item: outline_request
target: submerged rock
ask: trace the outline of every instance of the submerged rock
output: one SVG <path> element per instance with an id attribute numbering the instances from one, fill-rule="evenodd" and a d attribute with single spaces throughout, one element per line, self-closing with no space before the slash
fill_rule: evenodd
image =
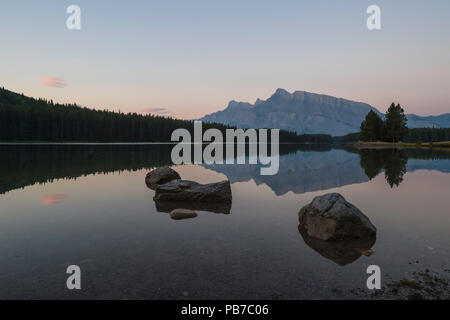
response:
<path id="1" fill-rule="evenodd" d="M 194 211 L 188 209 L 184 209 L 178 208 L 180 209 L 175 209 L 170 213 L 170 217 L 175 220 L 181 220 L 186 219 L 193 218 L 197 217 L 197 213 Z"/>
<path id="2" fill-rule="evenodd" d="M 307 232 L 308 236 L 323 240 L 362 239 L 376 235 L 376 228 L 370 221 L 368 217 L 363 214 L 360 210 L 350 203 L 345 200 L 343 196 L 337 193 L 332 193 L 321 196 L 315 197 L 311 203 L 305 206 L 300 210 L 299 215 L 300 226 L 304 228 Z"/>
<path id="3" fill-rule="evenodd" d="M 174 170 L 169 167 L 165 166 L 166 167 L 161 167 L 153 170 L 146 175 L 145 181 L 148 187 L 154 190 L 158 185 L 166 183 L 176 179 L 181 179 L 180 175 Z"/>
<path id="4" fill-rule="evenodd" d="M 196 202 L 206 202 L 227 203 L 231 203 L 232 199 L 231 187 L 229 181 L 224 181 L 216 183 L 206 184 L 203 185 L 192 181 L 183 180 L 177 179 L 162 185 L 157 185 L 154 200 L 157 201 L 173 201 Z"/>

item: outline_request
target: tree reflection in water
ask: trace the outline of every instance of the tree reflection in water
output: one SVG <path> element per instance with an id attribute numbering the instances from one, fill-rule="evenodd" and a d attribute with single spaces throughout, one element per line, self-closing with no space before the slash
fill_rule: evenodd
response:
<path id="1" fill-rule="evenodd" d="M 370 180 L 377 176 L 383 169 L 384 171 L 386 180 L 392 189 L 394 185 L 398 187 L 403 180 L 403 175 L 407 172 L 406 165 L 408 161 L 408 157 L 404 151 L 400 149 L 384 149 L 380 150 L 372 149 L 359 150 L 361 166 Z"/>

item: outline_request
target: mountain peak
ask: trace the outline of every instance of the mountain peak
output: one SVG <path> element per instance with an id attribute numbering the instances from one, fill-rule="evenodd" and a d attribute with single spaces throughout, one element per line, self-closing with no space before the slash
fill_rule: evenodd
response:
<path id="1" fill-rule="evenodd" d="M 231 100 L 228 104 L 227 108 L 235 109 L 236 108 L 249 108 L 253 106 L 250 103 L 237 101 L 233 100 Z"/>
<path id="2" fill-rule="evenodd" d="M 257 99 L 254 104 L 255 105 L 261 104 L 262 103 L 266 101 L 264 100 L 262 100 L 258 98 Z"/>
<path id="3" fill-rule="evenodd" d="M 278 88 L 275 92 L 271 97 L 271 98 L 278 97 L 283 99 L 290 98 L 291 96 L 291 95 L 287 90 L 280 88 Z"/>

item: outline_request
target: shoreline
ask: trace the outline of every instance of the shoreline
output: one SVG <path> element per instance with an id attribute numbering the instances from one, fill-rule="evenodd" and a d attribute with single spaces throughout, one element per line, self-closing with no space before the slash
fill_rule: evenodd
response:
<path id="1" fill-rule="evenodd" d="M 397 148 L 402 149 L 400 148 L 409 149 L 431 149 L 446 150 L 450 150 L 450 141 L 430 143 L 409 143 L 399 142 L 395 143 L 387 142 L 379 142 L 381 141 L 373 142 L 367 142 L 359 141 L 357 142 L 343 143 L 342 146 L 349 146 L 354 147 L 358 149 L 390 149 Z"/>

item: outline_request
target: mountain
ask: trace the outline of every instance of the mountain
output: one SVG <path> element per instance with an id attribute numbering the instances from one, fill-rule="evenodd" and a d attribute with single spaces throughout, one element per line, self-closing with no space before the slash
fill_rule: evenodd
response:
<path id="1" fill-rule="evenodd" d="M 428 127 L 445 128 L 449 128 L 450 126 L 450 113 L 446 113 L 448 114 L 444 114 L 437 116 L 420 116 L 413 114 L 408 114 L 406 115 L 408 120 L 408 126 L 411 128 L 423 128 Z"/>
<path id="2" fill-rule="evenodd" d="M 226 109 L 207 115 L 200 119 L 205 122 L 213 122 L 226 124 L 243 128 L 277 128 L 302 133 L 322 133 L 339 136 L 359 131 L 361 123 L 369 111 L 373 110 L 381 116 L 385 117 L 380 111 L 368 104 L 325 95 L 299 91 L 291 93 L 283 89 L 279 89 L 267 100 L 258 100 L 253 104 L 243 102 L 231 101 Z M 412 114 L 407 116 L 410 128 L 423 127 L 450 127 L 450 114 L 435 116 L 423 117 Z"/>

